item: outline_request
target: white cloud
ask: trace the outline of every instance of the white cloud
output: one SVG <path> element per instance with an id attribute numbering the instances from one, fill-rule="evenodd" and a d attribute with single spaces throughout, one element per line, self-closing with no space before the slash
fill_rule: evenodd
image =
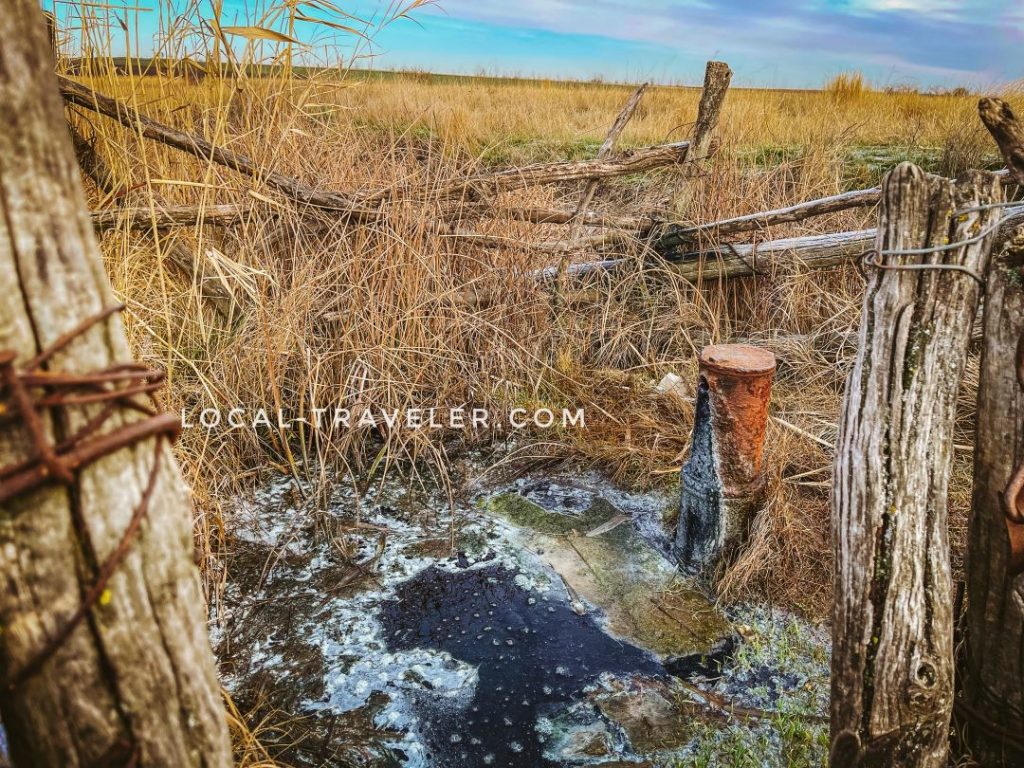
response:
<path id="1" fill-rule="evenodd" d="M 860 0 L 856 5 L 880 11 L 903 10 L 925 12 L 953 10 L 957 8 L 960 3 L 950 0 Z"/>
<path id="2" fill-rule="evenodd" d="M 501 26 L 535 28 L 558 34 L 588 35 L 645 45 L 676 53 L 680 60 L 720 57 L 730 59 L 757 78 L 776 77 L 808 83 L 808 69 L 821 73 L 867 61 L 874 65 L 867 75 L 883 79 L 906 76 L 943 83 L 1017 77 L 1021 66 L 1007 39 L 1020 35 L 1020 0 L 800 0 L 792 3 L 780 0 L 646 0 L 643 14 L 629 0 L 521 0 L 511 3 L 500 0 L 443 0 L 442 7 L 449 18 Z M 940 42 L 951 34 L 957 34 L 956 44 L 947 46 Z"/>

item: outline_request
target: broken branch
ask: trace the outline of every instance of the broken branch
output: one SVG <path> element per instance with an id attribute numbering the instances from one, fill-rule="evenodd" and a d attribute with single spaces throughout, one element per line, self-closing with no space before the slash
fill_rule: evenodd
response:
<path id="1" fill-rule="evenodd" d="M 230 226 L 241 222 L 252 209 L 248 206 L 239 204 L 207 205 L 206 206 L 140 207 L 112 208 L 91 212 L 94 229 L 99 232 L 120 228 L 145 231 L 197 226 L 199 224 L 207 224 L 221 226 Z"/>
<path id="2" fill-rule="evenodd" d="M 643 82 L 631 96 L 613 123 L 596 155 L 599 160 L 610 156 L 622 132 L 632 117 L 649 84 Z M 600 183 L 598 179 L 592 178 L 588 183 L 577 208 L 574 220 L 583 215 L 590 203 Z"/>
<path id="3" fill-rule="evenodd" d="M 631 150 L 616 158 L 532 164 L 523 167 L 500 170 L 421 188 L 397 197 L 431 197 L 436 198 L 457 197 L 475 192 L 496 193 L 544 184 L 587 179 L 600 179 L 650 171 L 659 168 L 684 162 L 690 145 L 686 141 Z M 382 199 L 390 193 L 381 192 L 366 199 L 371 202 Z"/>
<path id="4" fill-rule="evenodd" d="M 166 126 L 140 113 L 130 106 L 99 93 L 82 84 L 58 75 L 61 94 L 67 102 L 109 117 L 130 129 L 139 131 L 143 137 L 158 141 L 204 160 L 227 167 L 251 178 L 259 180 L 284 195 L 300 203 L 332 211 L 357 221 L 373 221 L 381 215 L 377 209 L 366 207 L 344 195 L 319 189 L 305 184 L 295 178 L 261 168 L 248 157 L 214 145 L 198 136 Z"/>
<path id="5" fill-rule="evenodd" d="M 796 222 L 813 217 L 859 207 L 868 207 L 876 205 L 880 198 L 881 190 L 877 188 L 858 190 L 769 211 L 755 213 L 694 226 L 667 225 L 657 239 L 655 247 L 659 252 L 668 252 L 681 245 L 691 244 L 699 235 L 707 233 L 720 237 L 761 230 L 773 225 Z"/>
<path id="6" fill-rule="evenodd" d="M 1017 183 L 1024 184 L 1024 125 L 1015 116 L 1007 102 L 997 98 L 982 98 L 979 102 L 979 116 L 995 140 L 1007 164 L 1009 173 Z"/>

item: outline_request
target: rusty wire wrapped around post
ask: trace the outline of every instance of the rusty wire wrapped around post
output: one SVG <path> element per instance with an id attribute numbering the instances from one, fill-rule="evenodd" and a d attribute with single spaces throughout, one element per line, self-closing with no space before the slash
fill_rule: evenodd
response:
<path id="1" fill-rule="evenodd" d="M 761 463 L 775 363 L 774 355 L 770 351 L 752 346 L 734 344 L 708 346 L 702 351 L 690 458 L 681 470 L 680 510 L 675 543 L 676 555 L 683 569 L 692 574 L 700 573 L 745 540 L 751 520 L 763 501 L 764 485 Z"/>
<path id="2" fill-rule="evenodd" d="M 46 362 L 83 334 L 125 307 L 112 305 L 70 330 L 37 356 L 18 367 L 14 352 L 0 350 L 0 425 L 16 421 L 24 427 L 30 442 L 27 459 L 0 468 L 0 505 L 24 495 L 45 484 L 55 482 L 70 486 L 76 482 L 75 473 L 92 462 L 149 438 L 155 438 L 153 462 L 144 492 L 116 549 L 96 569 L 92 582 L 84 591 L 77 609 L 22 668 L 10 671 L 0 684 L 0 692 L 13 690 L 41 669 L 42 665 L 56 652 L 99 600 L 111 576 L 126 555 L 146 513 L 159 475 L 161 449 L 165 439 L 174 440 L 180 431 L 180 420 L 172 414 L 162 413 L 135 398 L 140 395 L 152 395 L 163 385 L 164 373 L 135 363 L 120 363 L 86 374 L 73 374 L 44 369 Z M 44 413 L 72 405 L 100 406 L 81 428 L 59 442 L 48 439 Z M 111 417 L 128 410 L 138 413 L 143 417 L 101 432 Z"/>
<path id="3" fill-rule="evenodd" d="M 1024 572 L 1024 462 L 1016 467 L 1002 495 L 1002 500 L 1009 547 L 1009 555 L 1007 563 L 1007 573 L 1013 577 Z M 1018 387 L 1024 393 L 1024 334 L 1018 338 L 1014 362 L 1014 370 Z"/>

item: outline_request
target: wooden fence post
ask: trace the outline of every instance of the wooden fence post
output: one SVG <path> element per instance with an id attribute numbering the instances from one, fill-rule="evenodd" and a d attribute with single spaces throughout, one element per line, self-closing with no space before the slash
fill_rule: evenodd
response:
<path id="1" fill-rule="evenodd" d="M 10 0 L 0 15 L 0 295 L 0 365 L 5 379 L 0 395 L 6 413 L 0 424 L 0 710 L 14 764 L 36 768 L 128 765 L 218 768 L 232 763 L 227 725 L 207 635 L 203 595 L 193 557 L 191 506 L 172 453 L 158 430 L 173 430 L 176 419 L 139 413 L 119 397 L 95 403 L 88 399 L 110 397 L 111 380 L 131 376 L 129 349 L 120 319 L 101 310 L 114 304 L 86 208 L 38 5 L 32 0 Z M 106 375 L 68 397 L 53 374 L 66 371 L 68 379 L 99 370 Z M 111 450 L 79 465 L 54 456 L 83 455 L 106 443 Z M 26 371 L 41 371 L 45 389 L 25 379 Z M 25 489 L 26 472 L 50 478 Z M 40 405 L 43 394 L 67 404 Z M 52 356 L 29 364 L 46 349 Z"/>
<path id="2" fill-rule="evenodd" d="M 973 502 L 968 551 L 966 637 L 963 674 L 963 698 L 957 702 L 959 719 L 968 726 L 968 740 L 976 757 L 986 765 L 1024 765 L 1024 566 L 1024 525 L 1009 518 L 1008 511 L 1020 520 L 1024 511 L 1019 492 L 1011 500 L 1003 497 L 1024 462 L 1024 298 L 1024 225 L 1006 234 L 995 255 L 986 293 L 983 345 L 978 397 Z M 1001 101 L 982 100 L 980 114 L 1001 147 L 1012 173 L 1024 182 L 1024 127 Z"/>
<path id="3" fill-rule="evenodd" d="M 947 536 L 947 490 L 956 395 L 992 244 L 1001 211 L 982 207 L 1001 198 L 998 178 L 978 172 L 959 182 L 929 176 L 913 165 L 901 164 L 883 181 L 879 231 L 871 258 L 865 260 L 867 278 L 857 360 L 849 377 L 840 420 L 832 497 L 834 545 L 836 555 L 831 707 L 833 765 L 925 766 L 939 768 L 946 765 L 953 692 L 951 582 Z"/>
<path id="4" fill-rule="evenodd" d="M 696 121 L 693 130 L 684 173 L 686 179 L 699 175 L 704 166 L 704 162 L 710 153 L 714 134 L 731 80 L 732 72 L 727 63 L 718 61 L 708 61 L 706 67 L 705 77 Z M 684 216 L 688 213 L 693 197 L 693 190 L 689 181 L 683 181 L 681 186 L 673 193 L 672 206 L 677 214 Z"/>

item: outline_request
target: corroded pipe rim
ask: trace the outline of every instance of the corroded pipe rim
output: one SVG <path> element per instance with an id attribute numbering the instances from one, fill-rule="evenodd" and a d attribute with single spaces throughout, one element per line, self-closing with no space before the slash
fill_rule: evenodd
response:
<path id="1" fill-rule="evenodd" d="M 738 377 L 760 377 L 773 373 L 776 368 L 776 359 L 772 352 L 764 348 L 741 344 L 708 345 L 702 350 L 699 361 L 700 368 L 724 375 Z"/>

